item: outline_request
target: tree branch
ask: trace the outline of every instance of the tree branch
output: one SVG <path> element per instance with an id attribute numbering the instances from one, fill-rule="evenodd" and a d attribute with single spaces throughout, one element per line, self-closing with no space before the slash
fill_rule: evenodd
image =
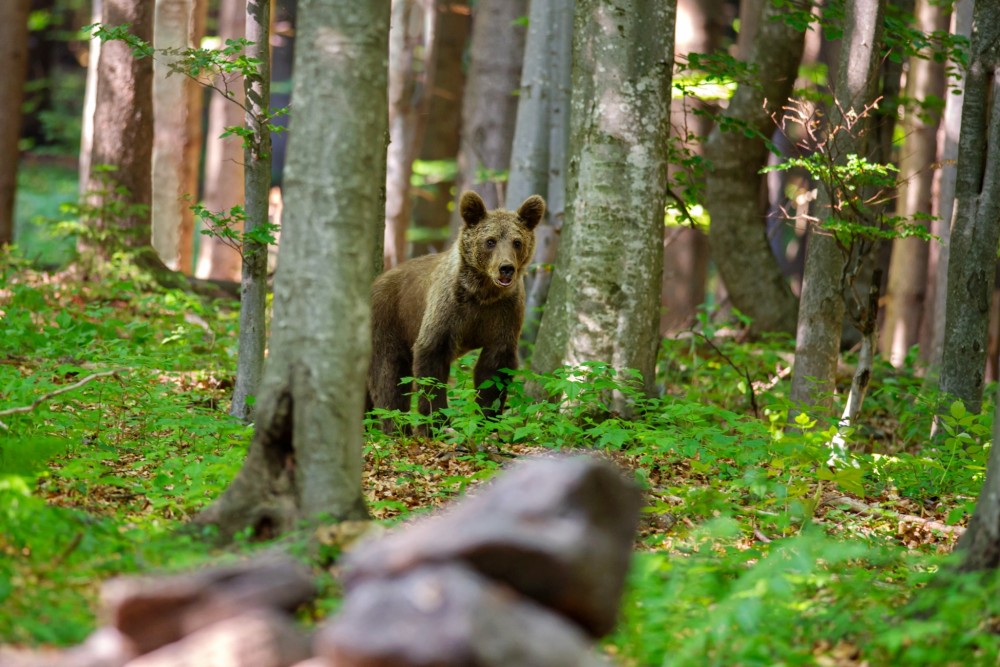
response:
<path id="1" fill-rule="evenodd" d="M 66 386 L 42 395 L 34 400 L 30 405 L 0 410 L 0 417 L 12 414 L 25 413 L 32 411 L 42 403 L 61 394 L 69 392 L 79 388 L 93 380 L 103 377 L 113 376 L 117 378 L 124 369 L 116 369 L 97 373 L 88 376 L 71 385 Z M 0 429 L 9 430 L 9 427 L 0 420 Z"/>

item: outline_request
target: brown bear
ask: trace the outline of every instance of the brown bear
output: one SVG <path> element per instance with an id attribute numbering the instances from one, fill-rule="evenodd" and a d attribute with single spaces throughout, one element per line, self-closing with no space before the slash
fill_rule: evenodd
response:
<path id="1" fill-rule="evenodd" d="M 409 411 L 411 387 L 399 384 L 402 377 L 431 378 L 446 385 L 452 361 L 466 352 L 482 348 L 473 374 L 476 388 L 493 377 L 497 380 L 489 387 L 478 390 L 477 401 L 486 416 L 495 416 L 504 406 L 509 375 L 500 369 L 515 369 L 518 364 L 518 343 L 525 312 L 523 274 L 535 251 L 534 229 L 545 213 L 545 202 L 538 194 L 527 198 L 515 212 L 500 209 L 488 211 L 482 198 L 472 191 L 462 193 L 459 210 L 464 223 L 454 244 L 446 252 L 418 257 L 388 271 L 377 278 L 372 286 L 372 359 L 367 382 L 367 410 L 373 407 Z M 447 406 L 445 391 L 429 391 L 419 402 L 420 412 L 426 416 Z M 383 420 L 382 431 L 392 432 L 392 420 Z"/>

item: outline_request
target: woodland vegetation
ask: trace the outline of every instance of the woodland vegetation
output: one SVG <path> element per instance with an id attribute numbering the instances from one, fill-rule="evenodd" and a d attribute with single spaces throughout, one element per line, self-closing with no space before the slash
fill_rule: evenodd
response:
<path id="1" fill-rule="evenodd" d="M 619 665 L 979 665 L 1000 661 L 1000 455 L 994 448 L 1000 356 L 1000 96 L 1000 5 L 984 0 L 382 0 L 14 0 L 0 33 L 5 72 L 0 81 L 0 366 L 0 644 L 25 648 L 74 646 L 96 628 L 99 585 L 117 575 L 176 573 L 279 549 L 308 566 L 319 594 L 296 611 L 300 625 L 314 627 L 340 607 L 339 557 L 363 533 L 424 515 L 486 482 L 515 458 L 567 450 L 605 457 L 626 471 L 643 491 L 643 506 L 619 621 L 599 650 Z M 534 193 L 548 202 L 529 276 L 520 362 L 502 415 L 484 419 L 472 380 L 475 352 L 454 364 L 444 427 L 425 437 L 384 434 L 377 425 L 392 419 L 408 433 L 432 424 L 415 411 L 363 411 L 370 344 L 369 289 L 377 274 L 410 258 L 444 249 L 461 226 L 456 199 L 471 188 L 492 208 L 513 208 Z"/>

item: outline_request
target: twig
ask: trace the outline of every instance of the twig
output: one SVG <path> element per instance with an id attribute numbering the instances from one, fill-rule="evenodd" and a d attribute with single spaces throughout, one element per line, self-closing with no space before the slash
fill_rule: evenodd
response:
<path id="1" fill-rule="evenodd" d="M 749 373 L 745 368 L 741 369 L 707 336 L 703 333 L 692 329 L 688 329 L 689 332 L 701 338 L 732 368 L 746 380 L 747 391 L 750 405 L 755 417 L 759 417 L 760 413 L 752 380 Z"/>
<path id="2" fill-rule="evenodd" d="M 949 534 L 962 535 L 966 529 L 961 526 L 953 526 L 945 524 L 939 521 L 908 514 L 900 513 L 893 510 L 871 506 L 859 500 L 846 496 L 829 496 L 823 500 L 823 505 L 846 505 L 849 510 L 858 514 L 869 516 L 882 516 L 894 519 L 902 523 L 919 523 L 930 529 Z"/>
<path id="3" fill-rule="evenodd" d="M 115 369 L 113 370 L 100 372 L 88 376 L 71 385 L 66 386 L 42 395 L 34 400 L 30 405 L 0 410 L 0 417 L 12 414 L 25 413 L 32 411 L 42 403 L 61 394 L 74 390 L 98 378 L 111 376 L 118 377 L 123 369 Z M 7 430 L 10 428 L 0 420 L 0 429 Z"/>

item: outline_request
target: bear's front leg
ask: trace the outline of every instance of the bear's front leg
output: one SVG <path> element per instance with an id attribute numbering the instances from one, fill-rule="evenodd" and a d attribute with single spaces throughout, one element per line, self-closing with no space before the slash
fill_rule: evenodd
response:
<path id="1" fill-rule="evenodd" d="M 422 415 L 428 416 L 433 415 L 434 424 L 439 427 L 443 419 L 440 413 L 447 405 L 446 385 L 449 377 L 451 360 L 453 356 L 451 342 L 447 339 L 428 342 L 419 339 L 414 347 L 414 355 L 413 372 L 416 379 L 427 378 L 434 379 L 437 386 L 417 386 L 420 393 L 418 401 L 419 410 Z M 426 435 L 427 431 L 424 427 L 417 431 L 422 435 Z"/>
<path id="2" fill-rule="evenodd" d="M 493 418 L 501 413 L 505 404 L 507 393 L 507 388 L 512 379 L 512 375 L 509 371 L 516 370 L 518 363 L 518 355 L 516 346 L 500 348 L 483 349 L 474 370 L 474 381 L 478 392 L 477 401 L 484 415 L 488 418 Z M 483 383 L 492 380 L 489 387 L 482 387 Z"/>

